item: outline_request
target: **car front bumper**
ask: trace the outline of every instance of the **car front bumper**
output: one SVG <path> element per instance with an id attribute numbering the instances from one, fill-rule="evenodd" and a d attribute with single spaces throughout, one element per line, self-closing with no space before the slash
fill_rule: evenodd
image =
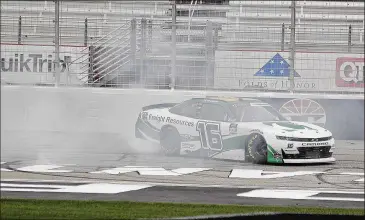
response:
<path id="1" fill-rule="evenodd" d="M 268 161 L 275 162 L 280 161 L 283 163 L 328 163 L 335 162 L 335 158 L 333 156 L 333 152 L 335 148 L 335 141 L 332 137 L 330 140 L 320 141 L 315 142 L 293 141 L 279 140 L 275 140 L 276 143 L 272 145 L 274 147 L 270 150 L 272 151 L 275 159 L 270 159 L 268 156 Z"/>
<path id="2" fill-rule="evenodd" d="M 316 163 L 332 163 L 336 161 L 337 160 L 333 157 L 328 157 L 330 158 L 324 158 L 308 159 L 283 159 L 283 163 L 290 164 L 299 164 Z"/>

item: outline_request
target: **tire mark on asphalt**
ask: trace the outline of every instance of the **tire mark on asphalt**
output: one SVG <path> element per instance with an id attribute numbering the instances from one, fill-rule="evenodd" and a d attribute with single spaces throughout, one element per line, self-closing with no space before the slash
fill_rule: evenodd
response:
<path id="1" fill-rule="evenodd" d="M 315 175 L 317 179 L 323 183 L 331 185 L 338 187 L 340 187 L 350 189 L 358 189 L 358 187 L 356 187 L 344 186 L 343 184 L 339 183 L 334 183 L 330 181 L 325 180 L 325 175 L 329 176 L 332 174 L 327 174 L 327 172 L 333 171 L 337 169 L 343 169 L 343 167 L 334 167 L 336 168 L 332 168 L 325 170 L 324 169 L 324 173 L 320 173 Z M 353 169 L 357 169 L 364 170 L 364 168 L 356 167 L 350 167 Z M 350 184 L 360 184 L 358 183 L 351 183 L 350 181 Z"/>

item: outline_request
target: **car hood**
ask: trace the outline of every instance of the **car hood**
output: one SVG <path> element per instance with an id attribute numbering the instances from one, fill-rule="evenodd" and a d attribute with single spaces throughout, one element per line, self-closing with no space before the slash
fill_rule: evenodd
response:
<path id="1" fill-rule="evenodd" d="M 332 136 L 332 133 L 326 129 L 316 125 L 308 123 L 295 121 L 273 121 L 271 122 L 262 122 L 262 130 L 265 132 L 272 133 L 279 136 L 293 137 L 314 138 L 325 137 Z"/>

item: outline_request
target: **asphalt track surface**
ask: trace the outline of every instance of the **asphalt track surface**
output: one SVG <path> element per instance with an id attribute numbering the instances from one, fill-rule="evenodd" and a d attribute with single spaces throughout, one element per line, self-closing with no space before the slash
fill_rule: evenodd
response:
<path id="1" fill-rule="evenodd" d="M 338 160 L 333 164 L 293 165 L 256 165 L 239 161 L 180 157 L 167 157 L 157 154 L 156 146 L 145 146 L 147 150 L 138 150 L 142 142 L 124 143 L 129 147 L 121 147 L 114 143 L 83 143 L 82 147 L 61 147 L 47 144 L 28 147 L 34 150 L 28 151 L 21 143 L 8 147 L 6 140 L 2 142 L 1 155 L 2 167 L 11 171 L 1 171 L 2 186 L 7 183 L 11 185 L 10 181 L 27 189 L 25 181 L 32 181 L 34 185 L 55 184 L 55 181 L 65 184 L 107 183 L 124 184 L 143 184 L 147 187 L 141 189 L 112 194 L 98 193 L 61 193 L 50 191 L 43 192 L 17 191 L 1 191 L 1 197 L 26 198 L 71 199 L 87 200 L 91 199 L 100 200 L 152 201 L 157 202 L 179 202 L 225 204 L 268 205 L 337 207 L 350 208 L 364 208 L 364 182 L 358 180 L 364 177 L 364 141 L 337 141 L 334 157 Z M 207 170 L 181 175 L 144 175 L 140 172 L 127 172 L 118 174 L 96 173 L 90 173 L 124 166 L 159 167 L 169 171 L 181 168 L 207 168 Z M 266 198 L 237 196 L 258 189 L 304 190 L 318 190 L 317 194 L 303 198 Z M 237 169 L 263 170 L 265 172 L 285 172 L 309 171 L 322 172 L 317 174 L 307 175 L 298 175 L 275 178 L 242 178 L 229 176 Z M 62 165 L 61 170 L 70 170 L 70 172 L 48 172 L 18 171 L 19 168 L 42 164 Z M 227 159 L 239 156 L 239 154 L 227 155 Z M 358 201 L 346 201 L 346 197 L 350 197 Z M 52 180 L 54 183 L 44 183 L 45 180 Z M 354 175 L 344 175 L 343 173 L 352 174 Z M 315 199 L 324 197 L 328 199 Z M 57 139 L 52 142 L 57 144 Z"/>

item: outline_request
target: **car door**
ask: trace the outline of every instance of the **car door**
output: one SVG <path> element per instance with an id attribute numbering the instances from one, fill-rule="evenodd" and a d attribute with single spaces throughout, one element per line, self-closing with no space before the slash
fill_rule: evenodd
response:
<path id="1" fill-rule="evenodd" d="M 202 103 L 200 99 L 193 99 L 184 102 L 170 109 L 168 116 L 169 117 L 168 124 L 174 126 L 178 131 L 180 135 L 181 139 L 181 154 L 192 154 L 200 149 L 200 143 L 198 133 L 196 129 L 196 126 L 199 119 L 198 116 Z"/>
<path id="2" fill-rule="evenodd" d="M 223 150 L 224 144 L 223 137 L 229 134 L 230 122 L 228 122 L 228 117 L 229 115 L 227 111 L 223 106 L 218 103 L 203 103 L 199 113 L 199 119 L 197 122 L 196 129 L 200 138 L 201 149 L 203 153 L 206 156 L 210 157 L 221 152 Z"/>

